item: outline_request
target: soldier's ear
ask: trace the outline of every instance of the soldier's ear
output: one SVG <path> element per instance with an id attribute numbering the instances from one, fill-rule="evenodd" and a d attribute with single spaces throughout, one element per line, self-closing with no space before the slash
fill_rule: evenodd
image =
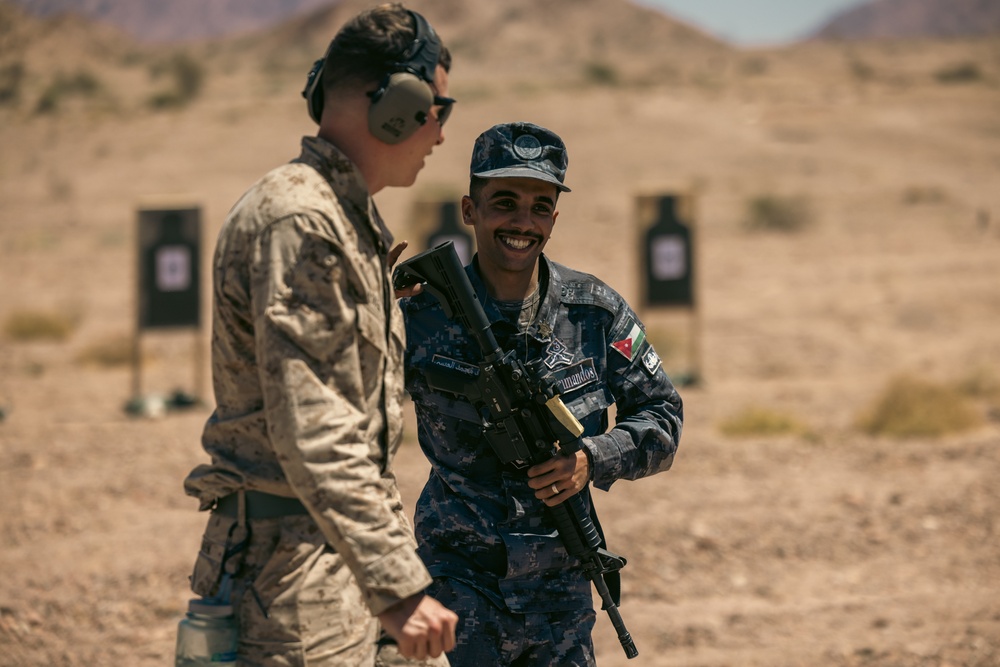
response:
<path id="1" fill-rule="evenodd" d="M 461 204 L 462 218 L 464 225 L 474 226 L 474 221 L 473 217 L 475 206 L 470 196 L 466 195 L 462 197 Z"/>

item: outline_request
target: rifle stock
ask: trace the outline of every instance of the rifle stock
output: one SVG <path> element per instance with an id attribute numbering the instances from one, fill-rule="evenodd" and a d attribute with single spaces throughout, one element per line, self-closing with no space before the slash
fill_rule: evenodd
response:
<path id="1" fill-rule="evenodd" d="M 490 324 L 450 240 L 423 252 L 401 263 L 394 273 L 394 288 L 398 290 L 419 283 L 437 298 L 441 304 L 447 317 L 459 321 L 473 336 L 487 359 L 492 360 L 501 353 L 497 342 L 490 329 Z"/>
<path id="2" fill-rule="evenodd" d="M 490 328 L 490 324 L 452 244 L 448 241 L 402 262 L 394 272 L 394 288 L 400 289 L 419 283 L 440 301 L 446 316 L 461 323 L 475 339 L 483 355 L 479 375 L 466 395 L 478 409 L 485 411 L 483 428 L 485 437 L 502 462 L 522 468 L 546 461 L 556 454 L 560 441 L 563 448 L 571 448 L 583 432 L 583 427 L 561 400 L 554 384 L 543 382 L 535 371 L 514 359 L 512 352 L 503 352 Z M 618 606 L 604 578 L 608 574 L 616 573 L 627 563 L 626 559 L 601 548 L 601 537 L 588 512 L 581 496 L 576 494 L 561 504 L 548 508 L 567 551 L 580 561 L 584 574 L 594 585 L 618 635 L 618 639 L 629 659 L 636 657 L 638 652 L 618 610 Z M 432 388 L 449 391 L 449 387 L 440 385 L 428 376 Z"/>

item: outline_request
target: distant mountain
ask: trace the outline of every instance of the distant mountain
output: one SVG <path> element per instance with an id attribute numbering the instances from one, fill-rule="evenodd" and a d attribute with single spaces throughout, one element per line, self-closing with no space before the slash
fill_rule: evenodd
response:
<path id="1" fill-rule="evenodd" d="M 46 17 L 68 13 L 116 26 L 136 39 L 147 42 L 174 42 L 210 38 L 257 31 L 297 15 L 335 4 L 340 0 L 9 0 L 35 16 Z"/>
<path id="2" fill-rule="evenodd" d="M 861 39 L 929 37 L 936 38 L 967 37 L 1000 34 L 1000 0 L 874 0 L 868 3 L 836 14 L 814 34 L 813 38 L 824 39 L 855 40 Z"/>
<path id="3" fill-rule="evenodd" d="M 316 4 L 321 0 L 30 0 L 0 0 L 0 108 L 30 110 L 48 106 L 46 98 L 62 91 L 61 98 L 93 106 L 99 102 L 113 109 L 138 108 L 153 96 L 163 94 L 172 77 L 195 76 L 214 88 L 243 73 L 269 88 L 290 80 L 301 86 L 301 78 L 343 23 L 376 0 L 337 0 L 306 12 L 307 3 Z M 739 53 L 729 45 L 663 13 L 625 0 L 407 0 L 406 5 L 427 16 L 451 50 L 468 95 L 481 95 L 498 87 L 519 85 L 517 95 L 546 87 L 682 84 L 714 85 L 729 73 Z M 132 10 L 143 21 L 156 16 L 162 6 L 170 6 L 172 17 L 157 35 L 183 35 L 182 43 L 149 42 L 155 27 L 148 25 L 145 44 L 123 29 L 118 20 Z M 266 15 L 249 10 L 267 5 L 272 12 L 279 5 L 296 14 L 246 33 Z M 231 17 L 214 25 L 231 27 L 236 33 L 188 41 L 213 30 L 209 16 L 221 16 L 227 6 Z M 54 6 L 78 6 L 79 11 L 55 12 Z M 175 12 L 192 21 L 183 31 Z M 104 19 L 81 16 L 88 11 L 98 12 Z M 42 10 L 54 12 L 44 17 L 35 14 Z"/>
<path id="4" fill-rule="evenodd" d="M 722 69 L 734 50 L 723 42 L 656 10 L 640 6 L 630 0 L 407 0 L 406 5 L 427 16 L 456 58 L 456 67 L 479 72 L 487 80 L 530 77 L 533 81 L 574 81 L 584 69 L 589 80 L 611 83 L 622 79 L 660 81 L 676 80 L 695 70 Z M 321 53 L 336 30 L 355 13 L 373 4 L 371 0 L 345 0 L 304 17 L 293 18 L 264 33 L 245 38 L 226 40 L 229 48 L 259 55 L 270 68 L 285 65 L 298 68 Z"/>

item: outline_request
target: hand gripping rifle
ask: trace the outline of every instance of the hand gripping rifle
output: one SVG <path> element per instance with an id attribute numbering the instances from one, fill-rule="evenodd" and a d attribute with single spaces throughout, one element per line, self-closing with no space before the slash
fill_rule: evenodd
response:
<path id="1" fill-rule="evenodd" d="M 460 323 L 473 336 L 483 355 L 475 381 L 457 383 L 451 378 L 429 368 L 426 378 L 431 388 L 465 396 L 477 407 L 483 419 L 483 434 L 502 463 L 522 469 L 546 461 L 556 455 L 559 450 L 573 451 L 584 428 L 560 399 L 557 384 L 542 379 L 537 371 L 540 360 L 525 365 L 514 358 L 513 351 L 505 352 L 499 347 L 486 316 L 450 240 L 400 263 L 394 274 L 394 288 L 398 290 L 419 283 L 439 300 L 447 317 Z M 555 523 L 562 541 L 568 552 L 580 561 L 585 576 L 594 584 L 628 658 L 636 657 L 638 652 L 618 610 L 618 605 L 604 575 L 615 574 L 626 564 L 626 559 L 601 548 L 602 539 L 578 493 L 560 504 L 547 508 Z"/>

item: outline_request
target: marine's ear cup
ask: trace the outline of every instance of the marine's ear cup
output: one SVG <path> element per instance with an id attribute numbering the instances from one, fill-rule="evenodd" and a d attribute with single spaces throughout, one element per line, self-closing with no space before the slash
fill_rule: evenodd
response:
<path id="1" fill-rule="evenodd" d="M 321 120 L 324 103 L 324 93 L 322 87 L 322 75 L 325 62 L 325 57 L 314 62 L 307 78 L 307 82 L 301 95 L 306 99 L 308 112 L 313 121 L 319 124 Z"/>
<path id="2" fill-rule="evenodd" d="M 372 102 L 368 114 L 368 124 L 370 132 L 378 139 L 389 144 L 402 142 L 417 131 L 426 121 L 433 103 L 434 95 L 429 85 L 414 74 L 405 71 L 391 74 L 372 98 Z"/>

